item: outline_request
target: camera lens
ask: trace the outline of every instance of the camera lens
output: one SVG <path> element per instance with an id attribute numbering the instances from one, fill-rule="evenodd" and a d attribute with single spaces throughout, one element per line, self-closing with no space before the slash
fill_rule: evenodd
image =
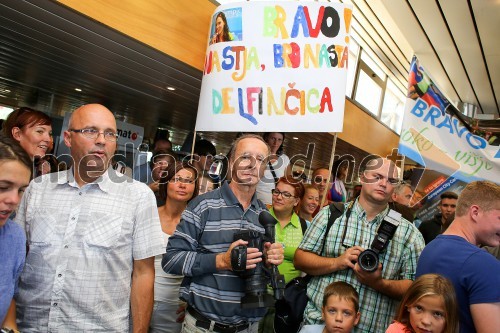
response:
<path id="1" fill-rule="evenodd" d="M 376 252 L 371 249 L 367 249 L 360 254 L 358 258 L 358 263 L 363 270 L 368 272 L 372 272 L 376 270 L 378 266 L 379 262 L 378 255 Z"/>

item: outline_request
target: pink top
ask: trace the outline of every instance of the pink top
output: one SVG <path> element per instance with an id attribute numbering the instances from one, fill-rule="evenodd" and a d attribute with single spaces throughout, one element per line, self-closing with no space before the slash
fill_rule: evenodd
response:
<path id="1" fill-rule="evenodd" d="M 399 322 L 395 321 L 387 328 L 386 333 L 413 333 L 413 331 L 405 325 Z"/>

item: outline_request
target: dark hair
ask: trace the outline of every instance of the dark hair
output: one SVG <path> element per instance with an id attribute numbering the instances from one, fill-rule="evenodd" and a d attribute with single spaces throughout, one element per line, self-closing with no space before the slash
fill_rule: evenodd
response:
<path id="1" fill-rule="evenodd" d="M 327 171 L 328 172 L 329 172 L 329 168 L 328 167 L 320 166 L 322 167 L 318 167 L 313 170 L 312 175 L 313 175 L 318 172 L 318 171 L 323 169 Z"/>
<path id="2" fill-rule="evenodd" d="M 223 20 L 224 24 L 223 32 L 222 37 L 223 37 L 222 41 L 231 41 L 232 39 L 229 33 L 229 29 L 227 21 L 225 14 L 221 11 L 216 15 L 215 22 L 219 17 Z"/>
<path id="3" fill-rule="evenodd" d="M 170 144 L 170 151 L 172 148 L 172 143 L 169 139 L 165 138 L 160 138 L 162 137 L 155 139 L 154 143 L 153 144 L 153 152 L 154 154 L 157 149 L 156 148 L 158 144 L 158 143 L 162 142 L 166 142 Z"/>
<path id="4" fill-rule="evenodd" d="M 451 333 L 458 332 L 459 316 L 459 310 L 454 288 L 452 282 L 443 276 L 436 274 L 424 274 L 415 280 L 407 290 L 400 303 L 395 319 L 408 327 L 410 323 L 408 307 L 410 307 L 420 300 L 422 297 L 429 296 L 442 296 L 444 303 L 446 324 L 444 332 L 447 333 Z"/>
<path id="5" fill-rule="evenodd" d="M 185 161 L 177 161 L 177 162 L 169 164 L 166 170 L 165 175 L 161 178 L 159 188 L 159 194 L 161 199 L 165 201 L 167 200 L 168 183 L 174 177 L 176 173 L 183 169 L 190 169 L 192 172 L 195 180 L 195 184 L 193 195 L 188 201 L 188 202 L 197 196 L 199 191 L 199 185 L 198 172 L 195 167 L 190 164 L 189 162 Z"/>
<path id="6" fill-rule="evenodd" d="M 450 191 L 446 191 L 441 194 L 440 197 L 441 200 L 446 199 L 453 199 L 457 200 L 458 199 L 458 195 L 454 192 Z"/>
<path id="7" fill-rule="evenodd" d="M 17 141 L 11 138 L 0 136 L 0 163 L 6 160 L 17 161 L 24 165 L 32 172 L 32 160 L 23 148 L 19 145 Z"/>
<path id="8" fill-rule="evenodd" d="M 177 160 L 177 156 L 176 153 L 171 150 L 159 150 L 155 152 L 151 158 L 150 163 L 151 170 L 152 169 L 154 168 L 154 164 L 158 158 L 165 157 L 165 156 L 171 158 L 171 164 Z"/>
<path id="9" fill-rule="evenodd" d="M 15 127 L 22 129 L 25 127 L 30 127 L 38 125 L 46 125 L 51 126 L 52 122 L 50 117 L 44 113 L 27 107 L 22 107 L 11 112 L 3 124 L 3 132 L 5 136 L 13 139 L 12 130 Z"/>
<path id="10" fill-rule="evenodd" d="M 53 173 L 59 171 L 59 163 L 57 159 L 54 155 L 50 154 L 47 154 L 43 156 L 43 157 L 35 159 L 35 163 L 37 167 L 37 175 L 38 173 L 38 169 L 44 162 L 48 162 L 50 166 L 50 172 L 48 173 Z"/>
<path id="11" fill-rule="evenodd" d="M 344 155 L 334 162 L 332 166 L 332 175 L 337 178 L 339 177 L 340 171 L 344 166 L 347 170 L 349 167 L 349 165 L 352 161 L 353 163 L 353 158 L 349 158 L 350 156 L 352 157 L 352 155 L 347 155 L 347 157 Z"/>
<path id="12" fill-rule="evenodd" d="M 194 153 L 200 156 L 205 156 L 210 155 L 215 156 L 216 154 L 216 148 L 210 141 L 203 139 L 202 139 L 195 142 Z"/>
<path id="13" fill-rule="evenodd" d="M 302 198 L 304 194 L 305 190 L 304 191 L 304 186 L 301 181 L 294 178 L 289 175 L 287 175 L 278 179 L 277 185 L 279 182 L 284 183 L 293 187 L 295 191 L 295 197 L 300 198 Z"/>
<path id="14" fill-rule="evenodd" d="M 359 295 L 355 288 L 351 285 L 345 282 L 341 281 L 337 281 L 330 284 L 326 287 L 324 291 L 323 302 L 323 306 L 326 306 L 329 297 L 332 296 L 338 296 L 338 297 L 352 302 L 354 306 L 356 313 L 359 311 Z"/>
<path id="15" fill-rule="evenodd" d="M 283 136 L 283 140 L 282 143 L 278 149 L 276 153 L 276 155 L 280 156 L 281 155 L 283 154 L 285 138 L 285 133 L 283 132 L 265 132 L 262 136 L 267 145 L 267 141 L 270 135 L 270 134 L 274 133 L 278 133 L 282 135 Z"/>

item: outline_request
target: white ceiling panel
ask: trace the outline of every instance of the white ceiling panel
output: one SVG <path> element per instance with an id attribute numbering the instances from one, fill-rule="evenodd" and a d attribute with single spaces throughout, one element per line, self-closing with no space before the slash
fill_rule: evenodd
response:
<path id="1" fill-rule="evenodd" d="M 473 89 L 460 92 L 462 97 L 463 102 L 472 103 L 476 102 L 476 95 L 482 109 L 489 109 L 494 108 L 496 103 L 492 91 L 489 87 L 489 81 L 487 78 L 487 70 L 484 62 L 477 60 L 482 59 L 481 49 L 474 25 L 471 15 L 464 15 L 464 13 L 469 13 L 469 8 L 466 2 L 448 0 L 440 2 L 447 22 L 464 66 L 469 79 L 472 84 Z"/>
<path id="2" fill-rule="evenodd" d="M 408 43 L 413 53 L 417 55 L 422 66 L 426 68 L 430 75 L 452 103 L 457 106 L 459 102 L 475 104 L 479 108 L 478 112 L 499 116 L 500 74 L 500 48 L 498 42 L 498 31 L 500 31 L 500 1 L 495 0 L 373 0 L 368 2 L 379 18 L 384 16 L 384 11 L 378 7 L 383 6 L 398 28 L 392 37 L 400 44 Z"/>
<path id="3" fill-rule="evenodd" d="M 483 51 L 485 57 L 485 61 L 481 58 L 477 59 L 478 62 L 485 62 L 488 70 L 489 76 L 487 79 L 485 76 L 484 80 L 488 79 L 492 87 L 493 93 L 496 97 L 496 104 L 493 108 L 499 109 L 500 99 L 500 49 L 499 42 L 500 20 L 500 1 L 496 0 L 484 0 L 482 1 L 470 1 L 470 5 L 475 19 Z"/>
<path id="4" fill-rule="evenodd" d="M 413 53 L 417 55 L 421 63 L 428 71 L 430 75 L 442 90 L 447 97 L 455 104 L 459 99 L 458 95 L 453 88 L 442 65 L 437 58 L 435 53 L 425 33 L 420 27 L 420 23 L 410 7 L 406 1 L 382 0 L 377 0 L 374 2 L 379 2 L 383 4 L 399 29 L 406 38 L 404 38 L 413 49 Z"/>
<path id="5" fill-rule="evenodd" d="M 465 93 L 468 100 L 476 104 L 475 98 L 469 94 L 472 88 L 467 77 L 459 56 L 453 43 L 453 40 L 449 33 L 446 25 L 442 18 L 440 11 L 435 1 L 423 1 L 415 0 L 410 3 L 420 22 L 436 53 L 437 58 L 442 64 L 446 73 L 451 81 L 453 87 L 459 95 L 459 101 L 463 103 L 463 97 Z M 442 88 L 448 97 L 449 88 Z M 439 78 L 435 78 L 438 80 L 438 86 L 440 86 Z M 422 62 L 421 64 L 426 67 L 426 63 Z"/>

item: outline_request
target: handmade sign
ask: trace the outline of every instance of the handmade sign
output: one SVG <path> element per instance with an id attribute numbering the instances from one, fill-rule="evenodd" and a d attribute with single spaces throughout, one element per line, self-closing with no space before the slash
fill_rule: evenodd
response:
<path id="1" fill-rule="evenodd" d="M 337 3 L 299 2 L 275 2 L 252 2 L 232 3 L 218 7 L 212 19 L 212 24 L 207 41 L 207 49 L 196 126 L 196 131 L 228 131 L 261 132 L 265 131 L 298 132 L 342 132 L 349 50 L 349 33 L 352 11 L 349 6 Z"/>

